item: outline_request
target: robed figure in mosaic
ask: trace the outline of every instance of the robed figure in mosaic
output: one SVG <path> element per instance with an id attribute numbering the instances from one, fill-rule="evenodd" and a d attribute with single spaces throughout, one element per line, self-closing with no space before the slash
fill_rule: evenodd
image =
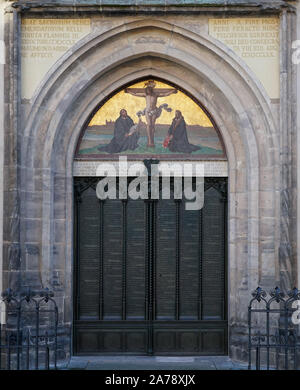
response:
<path id="1" fill-rule="evenodd" d="M 98 147 L 98 151 L 104 151 L 108 153 L 119 153 L 123 151 L 130 150 L 135 150 L 138 146 L 139 133 L 138 131 L 138 125 L 135 125 L 132 119 L 127 115 L 127 111 L 125 109 L 121 109 L 119 118 L 116 120 L 114 128 L 114 135 L 112 139 L 108 145 Z"/>
<path id="2" fill-rule="evenodd" d="M 168 136 L 165 142 L 164 146 L 169 148 L 170 151 L 175 152 L 190 153 L 200 149 L 200 147 L 189 143 L 187 135 L 186 124 L 181 112 L 182 111 L 176 110 L 175 114 L 175 118 L 173 120 L 168 132 Z"/>

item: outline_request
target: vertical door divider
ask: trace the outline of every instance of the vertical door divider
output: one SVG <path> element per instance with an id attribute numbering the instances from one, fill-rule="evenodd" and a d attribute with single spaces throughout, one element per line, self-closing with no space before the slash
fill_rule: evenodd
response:
<path id="1" fill-rule="evenodd" d="M 122 321 L 126 320 L 126 291 L 127 285 L 126 287 L 127 267 L 127 200 L 122 200 L 122 213 L 123 233 L 122 254 Z"/>
<path id="2" fill-rule="evenodd" d="M 181 202 L 180 198 L 175 200 L 176 210 L 176 261 L 175 282 L 175 318 L 177 322 L 180 318 L 180 218 Z"/>
<path id="3" fill-rule="evenodd" d="M 199 240 L 198 244 L 199 252 L 198 250 L 199 265 L 198 263 L 199 268 L 198 293 L 198 321 L 202 320 L 202 260 L 203 252 L 202 254 L 203 236 L 203 209 L 202 209 L 200 210 L 199 211 Z"/>
<path id="4" fill-rule="evenodd" d="M 149 279 L 148 286 L 148 343 L 148 354 L 151 355 L 153 354 L 153 232 L 153 201 L 146 202 L 148 209 L 148 233 L 149 231 L 148 238 L 148 281 Z"/>
<path id="5" fill-rule="evenodd" d="M 103 246 L 104 242 L 103 235 L 103 201 L 99 199 L 99 217 L 100 221 L 99 226 L 99 320 L 103 320 L 103 268 Z"/>

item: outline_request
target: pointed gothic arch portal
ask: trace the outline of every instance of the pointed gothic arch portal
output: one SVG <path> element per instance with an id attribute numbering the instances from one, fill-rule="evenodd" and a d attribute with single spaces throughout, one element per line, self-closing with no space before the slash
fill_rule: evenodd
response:
<path id="1" fill-rule="evenodd" d="M 177 355 L 226 355 L 228 342 L 227 301 L 227 177 L 205 177 L 204 209 L 193 211 L 185 210 L 185 199 L 133 200 L 99 200 L 95 194 L 99 177 L 74 177 L 75 211 L 74 235 L 75 273 L 74 341 L 73 350 L 75 354 L 106 353 Z M 162 80 L 147 79 L 138 81 L 119 90 L 95 108 L 84 128 L 78 142 L 75 158 L 78 162 L 86 160 L 115 160 L 124 155 L 130 160 L 141 160 L 154 157 L 163 160 L 214 160 L 226 160 L 226 154 L 220 134 L 213 120 L 204 108 L 184 91 Z M 151 84 L 155 92 L 147 90 Z M 126 115 L 122 115 L 121 109 L 126 109 Z M 177 109 L 182 115 L 174 115 Z"/>

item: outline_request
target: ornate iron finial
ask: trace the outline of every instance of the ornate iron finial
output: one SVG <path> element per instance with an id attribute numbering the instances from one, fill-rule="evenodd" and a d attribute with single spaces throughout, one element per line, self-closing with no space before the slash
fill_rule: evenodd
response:
<path id="1" fill-rule="evenodd" d="M 45 289 L 41 291 L 40 296 L 43 297 L 46 303 L 50 300 L 48 299 L 54 296 L 54 293 L 47 288 L 45 288 Z"/>
<path id="2" fill-rule="evenodd" d="M 262 288 L 258 286 L 252 293 L 252 295 L 259 303 L 263 297 L 264 298 L 265 298 L 267 294 L 266 293 Z"/>
<path id="3" fill-rule="evenodd" d="M 30 287 L 28 287 L 24 289 L 21 295 L 24 296 L 26 301 L 29 302 L 32 296 L 34 296 L 34 292 L 32 291 Z"/>
<path id="4" fill-rule="evenodd" d="M 294 299 L 295 300 L 300 300 L 300 291 L 295 287 L 291 290 L 287 292 L 289 293 L 287 293 L 289 297 Z"/>
<path id="5" fill-rule="evenodd" d="M 4 292 L 3 291 L 1 295 L 3 299 L 7 301 L 8 303 L 11 302 L 11 301 L 15 296 L 16 295 L 11 288 L 6 289 Z"/>
<path id="6" fill-rule="evenodd" d="M 285 296 L 286 295 L 282 292 L 278 286 L 276 286 L 275 289 L 270 291 L 270 293 L 271 297 L 275 297 L 276 302 L 279 303 Z"/>

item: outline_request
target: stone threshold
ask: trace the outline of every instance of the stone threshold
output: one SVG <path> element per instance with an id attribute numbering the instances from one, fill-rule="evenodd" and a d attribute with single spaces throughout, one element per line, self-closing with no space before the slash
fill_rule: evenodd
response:
<path id="1" fill-rule="evenodd" d="M 122 355 L 112 356 L 73 356 L 65 367 L 61 367 L 61 369 L 68 370 L 248 370 L 248 364 L 234 361 L 227 356 L 129 356 Z"/>

